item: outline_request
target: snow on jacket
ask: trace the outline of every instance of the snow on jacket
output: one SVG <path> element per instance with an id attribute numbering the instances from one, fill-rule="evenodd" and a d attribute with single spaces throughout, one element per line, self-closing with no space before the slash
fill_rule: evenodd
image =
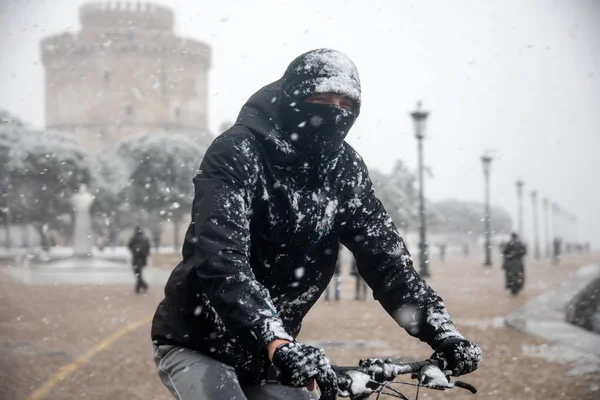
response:
<path id="1" fill-rule="evenodd" d="M 416 272 L 402 238 L 375 193 L 364 162 L 355 150 L 345 143 L 338 157 L 315 166 L 296 151 L 278 123 L 276 102 L 281 83 L 277 81 L 259 90 L 243 107 L 235 125 L 216 138 L 206 153 L 194 180 L 195 194 L 191 221 L 183 247 L 183 260 L 173 271 L 165 288 L 165 295 L 156 312 L 152 326 L 152 338 L 155 344 L 169 344 L 196 349 L 234 367 L 241 383 L 252 384 L 264 379 L 268 362 L 264 345 L 274 339 L 294 339 L 300 331 L 303 318 L 325 290 L 334 272 L 340 242 L 354 254 L 361 275 L 373 290 L 374 296 L 391 316 L 412 335 L 430 343 L 437 327 L 450 320 L 441 299 Z"/>

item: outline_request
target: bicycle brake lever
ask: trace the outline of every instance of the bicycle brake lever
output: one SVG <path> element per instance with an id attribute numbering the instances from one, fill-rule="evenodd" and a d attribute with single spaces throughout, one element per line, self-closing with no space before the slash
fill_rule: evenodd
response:
<path id="1" fill-rule="evenodd" d="M 457 381 L 452 382 L 454 383 L 454 386 L 470 391 L 472 394 L 476 394 L 477 393 L 477 389 L 472 385 L 466 382 L 457 380 Z"/>

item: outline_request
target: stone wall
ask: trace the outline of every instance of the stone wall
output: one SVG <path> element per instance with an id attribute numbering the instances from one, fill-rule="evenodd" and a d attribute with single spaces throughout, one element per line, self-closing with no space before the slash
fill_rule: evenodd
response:
<path id="1" fill-rule="evenodd" d="M 208 144 L 212 138 L 208 132 L 208 89 L 207 84 L 211 55 L 210 47 L 202 42 L 178 37 L 173 33 L 173 15 L 169 9 L 150 5 L 137 6 L 129 3 L 90 3 L 80 8 L 81 31 L 74 33 L 63 33 L 45 38 L 41 43 L 41 51 L 46 77 L 46 124 L 48 128 L 73 134 L 89 150 L 96 152 L 105 144 L 111 144 L 128 135 L 139 133 L 166 132 L 188 133 Z"/>

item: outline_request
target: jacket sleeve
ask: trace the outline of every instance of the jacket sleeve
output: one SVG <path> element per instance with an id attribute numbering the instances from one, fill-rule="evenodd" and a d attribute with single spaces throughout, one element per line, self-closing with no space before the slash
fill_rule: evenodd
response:
<path id="1" fill-rule="evenodd" d="M 212 306 L 228 329 L 253 335 L 261 347 L 275 339 L 294 340 L 284 329 L 267 289 L 257 281 L 249 263 L 250 253 L 250 219 L 252 212 L 251 206 L 258 173 L 258 158 L 253 154 L 249 140 L 244 140 L 221 137 L 216 140 L 206 153 L 199 171 L 194 178 L 195 194 L 193 209 L 195 240 L 194 255 L 195 269 L 203 291 Z"/>
<path id="2" fill-rule="evenodd" d="M 361 163 L 361 170 L 357 175 L 357 181 L 353 182 L 354 196 L 349 203 L 349 216 L 342 233 L 341 242 L 354 254 L 359 273 L 373 290 L 374 296 L 399 325 L 403 327 L 410 335 L 418 338 L 434 347 L 440 340 L 453 336 L 462 337 L 452 323 L 442 300 L 437 294 L 414 269 L 412 259 L 398 230 L 376 195 L 365 166 Z"/>

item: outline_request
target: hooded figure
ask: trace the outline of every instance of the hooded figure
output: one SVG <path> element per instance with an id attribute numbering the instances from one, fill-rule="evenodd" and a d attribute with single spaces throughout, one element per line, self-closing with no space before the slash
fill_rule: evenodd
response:
<path id="1" fill-rule="evenodd" d="M 505 286 L 513 295 L 517 295 L 523 287 L 525 279 L 525 272 L 523 259 L 527 253 L 526 247 L 520 240 L 516 233 L 511 233 L 511 240 L 503 247 L 502 252 L 504 260 L 503 265 L 505 272 Z"/>
<path id="2" fill-rule="evenodd" d="M 244 104 L 235 125 L 217 137 L 207 151 L 194 179 L 195 193 L 190 224 L 182 250 L 183 259 L 173 271 L 165 287 L 165 297 L 158 306 L 152 325 L 155 359 L 161 379 L 175 397 L 213 399 L 314 399 L 314 380 L 319 385 L 322 399 L 334 400 L 337 393 L 337 378 L 322 350 L 296 341 L 305 315 L 320 297 L 334 274 L 340 242 L 354 254 L 360 274 L 372 289 L 374 297 L 409 334 L 427 343 L 435 349 L 433 356 L 456 375 L 467 373 L 477 368 L 482 350 L 463 338 L 452 323 L 441 299 L 416 272 L 402 238 L 375 193 L 366 166 L 356 151 L 344 141 L 361 108 L 360 83 L 356 67 L 348 57 L 334 50 L 318 49 L 301 55 L 290 64 L 282 78 L 260 89 Z M 265 382 L 273 371 L 277 371 L 281 385 Z"/>
<path id="3" fill-rule="evenodd" d="M 142 229 L 139 226 L 134 228 L 134 233 L 129 242 L 128 247 L 132 255 L 132 265 L 134 273 L 136 277 L 135 292 L 139 293 L 142 291 L 147 292 L 148 288 L 148 284 L 144 280 L 142 275 L 143 269 L 147 264 L 147 259 L 150 252 L 150 243 L 148 238 L 144 233 Z"/>
<path id="4" fill-rule="evenodd" d="M 344 140 L 359 114 L 361 97 L 359 76 L 354 63 L 343 54 L 325 49 L 321 49 L 297 57 L 288 67 L 281 82 L 281 89 L 278 104 L 278 114 L 283 132 L 291 141 L 293 146 L 309 159 L 316 162 L 326 162 L 334 158 L 340 153 Z M 339 106 L 322 102 L 305 102 L 309 97 L 324 96 L 330 93 L 339 94 L 350 100 L 346 109 Z"/>

